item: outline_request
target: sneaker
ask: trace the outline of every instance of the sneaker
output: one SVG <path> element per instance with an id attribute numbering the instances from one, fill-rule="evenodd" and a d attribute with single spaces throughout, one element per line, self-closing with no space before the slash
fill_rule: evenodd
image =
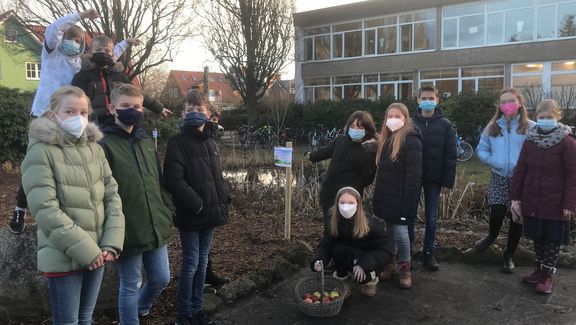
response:
<path id="1" fill-rule="evenodd" d="M 216 322 L 209 319 L 209 318 L 202 310 L 195 315 L 196 324 L 201 325 L 216 325 Z"/>
<path id="2" fill-rule="evenodd" d="M 198 323 L 195 319 L 194 317 L 177 317 L 176 322 L 175 320 L 175 325 L 197 325 Z"/>
<path id="3" fill-rule="evenodd" d="M 12 219 L 10 220 L 9 227 L 10 231 L 15 234 L 19 234 L 23 232 L 25 228 L 26 224 L 25 223 L 25 215 L 26 215 L 25 211 L 21 210 L 15 210 L 13 213 Z"/>
<path id="4" fill-rule="evenodd" d="M 205 286 L 203 292 L 205 294 L 211 294 L 216 295 L 217 293 L 217 289 L 211 286 Z"/>

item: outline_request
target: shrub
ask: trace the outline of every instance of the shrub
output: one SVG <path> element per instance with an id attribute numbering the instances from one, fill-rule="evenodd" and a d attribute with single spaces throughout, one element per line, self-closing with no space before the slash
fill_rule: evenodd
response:
<path id="1" fill-rule="evenodd" d="M 453 96 L 444 102 L 445 110 L 445 116 L 454 123 L 457 127 L 459 135 L 471 142 L 476 143 L 482 130 L 487 124 L 493 115 L 496 109 L 495 105 L 496 97 L 494 93 L 490 92 L 481 92 L 477 93 L 462 93 L 456 96 Z"/>
<path id="2" fill-rule="evenodd" d="M 175 135 L 179 133 L 180 130 L 179 125 L 180 120 L 180 115 L 175 114 L 169 117 L 162 117 L 154 113 L 146 112 L 139 125 L 145 129 L 151 137 L 153 129 L 157 129 L 159 133 L 158 144 L 158 151 L 162 154 L 165 150 L 165 146 L 168 140 Z"/>
<path id="3" fill-rule="evenodd" d="M 29 119 L 29 114 L 33 98 L 32 92 L 24 92 L 18 89 L 12 89 L 0 86 L 0 137 L 3 141 L 0 141 L 0 163 L 10 160 L 17 161 L 22 160 L 25 154 L 28 141 L 27 134 Z"/>
<path id="4" fill-rule="evenodd" d="M 219 122 L 226 130 L 232 130 L 236 129 L 241 126 L 247 124 L 248 117 L 246 109 L 242 108 L 236 108 L 238 109 L 226 110 L 222 110 L 222 116 Z"/>

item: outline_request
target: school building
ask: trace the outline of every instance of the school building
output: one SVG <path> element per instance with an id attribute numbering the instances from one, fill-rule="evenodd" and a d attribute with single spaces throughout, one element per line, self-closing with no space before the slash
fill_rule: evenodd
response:
<path id="1" fill-rule="evenodd" d="M 432 84 L 439 88 L 444 98 L 463 91 L 497 90 L 505 86 L 524 87 L 553 92 L 576 86 L 576 0 L 494 0 L 480 1 L 458 0 L 373 0 L 299 13 L 295 17 L 296 96 L 298 101 L 337 100 L 349 98 L 362 98 L 375 99 L 381 96 L 391 96 L 402 99 L 412 96 L 420 86 Z"/>

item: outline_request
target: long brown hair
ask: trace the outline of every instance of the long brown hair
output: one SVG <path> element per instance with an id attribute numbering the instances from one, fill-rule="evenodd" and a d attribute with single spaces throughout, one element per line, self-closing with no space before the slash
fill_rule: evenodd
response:
<path id="1" fill-rule="evenodd" d="M 518 112 L 520 115 L 520 126 L 516 129 L 517 134 L 525 134 L 529 127 L 529 123 L 528 114 L 526 109 L 524 105 L 525 101 L 523 96 L 520 91 L 516 88 L 503 88 L 498 94 L 498 100 L 504 93 L 509 93 L 515 96 L 519 103 L 520 107 Z M 495 137 L 502 136 L 501 130 L 497 122 L 497 121 L 503 114 L 499 107 L 499 102 L 496 105 L 496 111 L 489 123 L 488 132 L 490 136 Z"/>
<path id="2" fill-rule="evenodd" d="M 376 133 L 377 135 L 375 124 L 371 114 L 366 111 L 357 111 L 352 113 L 349 118 L 347 122 L 344 131 L 346 135 L 350 127 L 356 120 L 357 124 L 362 126 L 365 130 L 366 134 L 363 140 L 376 139 Z"/>
<path id="3" fill-rule="evenodd" d="M 370 230 L 368 220 L 366 215 L 363 209 L 362 197 L 358 191 L 351 187 L 344 187 L 338 191 L 335 202 L 335 204 L 332 208 L 332 211 L 330 223 L 330 232 L 333 237 L 338 237 L 338 222 L 342 217 L 338 207 L 340 197 L 344 194 L 348 194 L 353 195 L 357 202 L 357 210 L 355 214 L 352 218 L 354 223 L 353 232 L 353 238 L 362 238 L 368 235 Z"/>
<path id="4" fill-rule="evenodd" d="M 400 103 L 392 103 L 387 109 L 385 113 L 385 117 L 380 135 L 380 140 L 378 145 L 378 149 L 376 157 L 376 164 L 379 165 L 380 158 L 385 144 L 389 138 L 392 143 L 392 152 L 390 158 L 392 161 L 396 161 L 403 144 L 404 144 L 407 134 L 414 129 L 413 123 L 409 115 L 409 110 L 404 104 Z M 405 122 L 403 127 L 395 132 L 393 132 L 386 126 L 386 122 L 388 113 L 392 109 L 396 109 L 400 111 L 405 118 Z"/>

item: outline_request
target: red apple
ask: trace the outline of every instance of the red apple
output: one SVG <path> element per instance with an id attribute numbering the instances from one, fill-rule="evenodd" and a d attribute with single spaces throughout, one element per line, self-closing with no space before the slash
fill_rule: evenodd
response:
<path id="1" fill-rule="evenodd" d="M 312 299 L 311 298 L 307 298 L 303 300 L 305 301 L 304 302 L 308 303 L 309 304 L 313 304 L 314 303 Z"/>
<path id="2" fill-rule="evenodd" d="M 322 299 L 322 303 L 325 304 L 327 304 L 331 302 L 331 301 L 329 297 L 325 297 Z"/>

